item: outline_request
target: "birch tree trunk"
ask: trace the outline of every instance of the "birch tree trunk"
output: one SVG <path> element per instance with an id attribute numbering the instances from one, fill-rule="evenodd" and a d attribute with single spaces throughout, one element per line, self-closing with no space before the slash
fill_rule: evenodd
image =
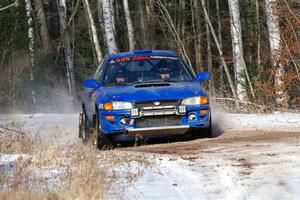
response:
<path id="1" fill-rule="evenodd" d="M 235 74 L 235 78 L 237 81 L 236 86 L 237 84 L 237 95 L 239 100 L 241 101 L 245 101 L 248 99 L 246 90 L 245 89 L 246 81 L 243 75 L 243 71 L 244 72 L 246 68 L 244 65 L 242 35 L 240 17 L 239 4 L 239 0 L 230 0 L 229 2 L 228 0 L 229 7 L 231 26 L 232 45 L 233 57 L 234 70 Z"/>
<path id="2" fill-rule="evenodd" d="M 212 59 L 211 42 L 211 37 L 209 25 L 207 21 L 206 22 L 206 32 L 207 48 L 207 62 L 208 70 L 211 74 L 212 72 L 212 64 L 213 66 Z M 212 78 L 209 82 L 209 90 L 211 93 L 215 93 L 214 92 L 213 90 L 214 86 Z M 206 5 L 206 9 L 209 14 L 209 0 L 208 0 Z"/>
<path id="3" fill-rule="evenodd" d="M 84 0 L 83 2 L 87 13 L 88 19 L 89 27 L 91 34 L 93 46 L 96 54 L 97 62 L 97 66 L 100 63 L 103 58 L 101 51 L 101 47 L 100 47 L 98 38 L 97 33 L 97 32 L 94 21 L 90 8 L 89 2 L 88 0 Z"/>
<path id="4" fill-rule="evenodd" d="M 104 19 L 105 32 L 107 44 L 108 49 L 108 53 L 111 54 L 115 53 L 119 50 L 118 49 L 116 42 L 114 31 L 114 25 L 112 15 L 112 10 L 111 5 L 109 0 L 102 0 L 103 15 Z"/>
<path id="5" fill-rule="evenodd" d="M 67 75 L 67 79 L 70 93 L 75 97 L 76 91 L 76 85 L 74 71 L 73 55 L 72 51 L 72 47 L 70 38 L 69 33 L 67 29 L 67 24 L 66 5 L 66 1 L 64 0 L 59 0 L 58 11 L 60 22 L 60 32 L 63 42 L 64 52 L 66 67 Z"/>
<path id="6" fill-rule="evenodd" d="M 43 51 L 46 54 L 51 52 L 52 48 L 51 49 L 51 44 L 50 40 L 49 33 L 46 20 L 44 9 L 42 0 L 35 0 L 35 8 L 37 15 L 37 17 L 40 23 L 40 33 L 42 41 Z"/>
<path id="7" fill-rule="evenodd" d="M 32 6 L 30 0 L 25 0 L 26 13 L 27 17 L 28 31 L 29 47 L 30 59 L 31 63 L 30 74 L 30 80 L 33 86 L 34 77 L 33 74 L 33 69 L 35 64 L 34 63 L 34 45 L 33 30 L 32 23 L 33 25 L 32 10 Z M 31 91 L 31 93 L 33 104 L 34 105 L 36 104 L 35 91 L 33 88 Z"/>
<path id="8" fill-rule="evenodd" d="M 268 30 L 271 55 L 272 63 L 273 68 L 276 70 L 275 75 L 275 94 L 276 92 L 275 103 L 276 109 L 288 108 L 287 107 L 287 95 L 285 91 L 285 87 L 284 80 L 285 70 L 283 65 L 280 59 L 282 52 L 281 40 L 279 22 L 278 16 L 276 12 L 277 2 L 276 0 L 265 0 L 266 7 L 267 21 Z"/>
<path id="9" fill-rule="evenodd" d="M 129 50 L 132 51 L 135 49 L 135 44 L 134 31 L 133 24 L 131 19 L 129 6 L 128 4 L 128 0 L 123 0 L 123 4 L 125 13 L 127 28 L 127 31 L 129 43 Z"/>
<path id="10" fill-rule="evenodd" d="M 237 100 L 237 96 L 233 82 L 228 68 L 224 57 L 223 52 L 220 47 L 220 45 L 217 36 L 213 27 L 207 11 L 206 9 L 205 0 L 201 0 L 205 19 L 208 24 L 212 34 L 215 42 L 218 49 L 219 54 L 220 56 L 221 62 L 224 68 L 228 81 L 229 82 L 232 93 L 235 100 Z"/>

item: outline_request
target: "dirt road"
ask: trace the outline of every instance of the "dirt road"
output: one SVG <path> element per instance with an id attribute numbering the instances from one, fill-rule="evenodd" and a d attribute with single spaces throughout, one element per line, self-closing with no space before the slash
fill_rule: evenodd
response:
<path id="1" fill-rule="evenodd" d="M 183 155 L 198 155 L 202 152 L 205 153 L 212 148 L 217 148 L 218 151 L 224 149 L 236 147 L 237 150 L 246 149 L 254 147 L 267 146 L 264 144 L 269 143 L 275 146 L 281 144 L 300 146 L 300 132 L 267 131 L 259 130 L 254 131 L 252 130 L 247 130 L 243 131 L 224 131 L 219 135 L 215 135 L 214 138 L 204 138 L 200 139 L 181 142 L 165 143 L 139 146 L 138 148 L 127 148 L 123 150 L 146 152 L 160 154 Z"/>
<path id="2" fill-rule="evenodd" d="M 136 148 L 127 148 L 123 150 L 157 155 L 156 168 L 159 172 L 151 172 L 138 182 L 136 188 L 130 189 L 128 197 L 133 196 L 137 199 L 139 198 L 148 199 L 174 199 L 178 198 L 183 199 L 300 199 L 300 132 L 289 132 L 263 131 L 259 131 L 225 131 L 220 135 L 211 139 L 201 139 L 183 142 L 178 142 L 166 144 L 157 144 L 141 146 Z"/>
<path id="3" fill-rule="evenodd" d="M 179 140 L 168 143 L 167 141 L 135 147 L 123 147 L 108 151 L 96 151 L 99 167 L 104 165 L 107 172 L 106 179 L 114 182 L 106 192 L 108 199 L 155 199 L 258 199 L 300 199 L 300 114 L 284 113 L 277 115 L 242 115 L 232 114 L 216 115 L 220 119 L 215 119 L 213 129 L 215 138 L 183 141 Z M 44 145 L 60 145 L 64 150 L 75 146 L 80 148 L 84 146 L 78 138 L 78 115 L 37 114 L 39 115 L 32 115 L 0 116 L 0 124 L 20 130 L 39 138 Z M 57 183 L 56 178 L 58 172 L 63 174 L 65 169 L 55 166 L 46 166 L 40 175 L 47 174 L 48 180 Z M 65 153 L 76 160 L 80 157 L 80 149 L 77 154 Z M 73 167 L 74 163 L 66 164 L 63 154 L 60 158 L 66 166 Z M 0 164 L 11 163 L 4 159 Z"/>

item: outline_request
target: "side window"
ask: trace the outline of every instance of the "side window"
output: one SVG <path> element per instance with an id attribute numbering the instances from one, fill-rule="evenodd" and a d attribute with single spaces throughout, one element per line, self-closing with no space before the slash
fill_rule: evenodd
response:
<path id="1" fill-rule="evenodd" d="M 101 76 L 103 70 L 104 64 L 104 60 L 106 59 L 102 59 L 102 60 L 98 66 L 97 67 L 93 77 L 94 79 L 98 80 L 102 77 Z"/>

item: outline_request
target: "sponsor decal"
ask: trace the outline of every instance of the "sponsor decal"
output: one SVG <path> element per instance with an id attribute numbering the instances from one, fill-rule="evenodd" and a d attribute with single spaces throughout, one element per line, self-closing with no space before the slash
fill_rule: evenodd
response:
<path id="1" fill-rule="evenodd" d="M 167 59 L 176 60 L 180 59 L 178 57 L 164 56 L 137 56 L 133 57 L 126 57 L 120 58 L 113 60 L 110 61 L 110 64 L 118 63 L 122 62 L 131 61 L 143 60 L 154 59 Z"/>
<path id="2" fill-rule="evenodd" d="M 179 58 L 178 57 L 164 56 L 149 56 L 153 59 L 169 59 L 178 60 Z"/>
<path id="3" fill-rule="evenodd" d="M 115 60 L 117 63 L 121 62 L 130 61 L 130 57 L 122 57 L 124 58 L 120 58 Z"/>
<path id="4" fill-rule="evenodd" d="M 150 59 L 150 56 L 137 56 L 135 57 L 131 57 L 130 61 L 131 60 L 146 60 Z"/>

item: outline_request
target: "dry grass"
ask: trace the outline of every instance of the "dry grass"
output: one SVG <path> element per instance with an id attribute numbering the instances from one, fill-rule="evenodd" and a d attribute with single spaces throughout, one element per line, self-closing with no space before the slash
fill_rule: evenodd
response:
<path id="1" fill-rule="evenodd" d="M 1 151 L 7 154 L 16 153 L 25 153 L 25 156 L 21 156 L 15 161 L 9 164 L 4 165 L 0 163 L 0 199 L 47 199 L 51 200 L 62 199 L 106 199 L 107 195 L 120 199 L 122 198 L 122 187 L 124 187 L 124 182 L 128 185 L 135 181 L 143 174 L 143 170 L 151 165 L 151 162 L 142 155 L 134 155 L 128 153 L 116 150 L 106 151 L 97 151 L 94 147 L 82 145 L 81 143 L 71 145 L 59 146 L 55 145 L 45 146 L 41 146 L 39 140 L 16 135 L 12 137 L 5 136 L 5 134 L 1 134 L 0 141 L 3 145 Z"/>
<path id="2" fill-rule="evenodd" d="M 3 153 L 29 153 L 33 152 L 35 148 L 39 148 L 39 143 L 37 142 L 37 138 L 32 138 L 28 137 L 23 134 L 6 131 L 4 131 L 0 129 L 0 155 Z"/>

